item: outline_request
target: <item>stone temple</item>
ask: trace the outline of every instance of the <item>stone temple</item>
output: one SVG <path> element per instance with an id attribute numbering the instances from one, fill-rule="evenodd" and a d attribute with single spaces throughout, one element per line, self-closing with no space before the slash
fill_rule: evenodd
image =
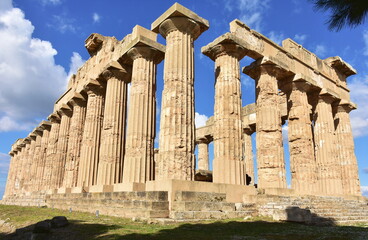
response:
<path id="1" fill-rule="evenodd" d="M 15 142 L 10 152 L 11 161 L 3 204 L 42 206 L 93 212 L 124 217 L 187 219 L 215 219 L 263 215 L 270 215 L 276 219 L 305 222 L 333 221 L 339 223 L 368 221 L 367 199 L 361 196 L 359 178 L 349 114 L 356 106 L 350 99 L 346 79 L 357 72 L 339 57 L 332 57 L 322 60 L 291 39 L 284 40 L 280 46 L 238 20 L 230 22 L 230 31 L 202 48 L 202 53 L 214 61 L 215 100 L 213 117 L 208 120 L 206 126 L 196 129 L 194 121 L 194 41 L 209 28 L 209 22 L 190 10 L 176 3 L 151 24 L 151 31 L 137 25 L 122 41 L 95 33 L 86 38 L 85 46 L 91 57 L 70 79 L 67 91 L 56 101 L 53 112 L 26 137 Z M 156 134 L 156 66 L 164 61 L 164 73 L 158 150 L 153 147 Z M 246 74 L 255 80 L 256 103 L 241 106 L 241 74 Z M 287 187 L 282 131 L 282 126 L 287 120 L 288 126 L 289 155 L 291 174 L 291 186 Z M 212 142 L 214 148 L 213 171 L 209 169 L 208 145 Z M 246 56 L 255 60 L 252 64 L 241 68 L 239 61 Z M 253 161 L 252 134 L 256 134 L 256 165 Z M 166 46 L 157 42 L 157 33 L 166 38 Z M 198 151 L 197 158 L 194 151 L 197 145 Z"/>

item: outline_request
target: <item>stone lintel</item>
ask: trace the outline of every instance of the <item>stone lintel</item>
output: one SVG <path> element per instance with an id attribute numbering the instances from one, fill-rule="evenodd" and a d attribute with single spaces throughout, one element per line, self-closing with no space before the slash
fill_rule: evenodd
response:
<path id="1" fill-rule="evenodd" d="M 332 103 L 338 101 L 340 101 L 341 100 L 335 92 L 330 89 L 326 88 L 324 88 L 320 91 L 319 95 L 324 99 L 331 102 Z"/>
<path id="2" fill-rule="evenodd" d="M 96 33 L 92 33 L 85 41 L 85 46 L 90 55 L 91 56 L 95 55 L 101 48 L 105 37 L 100 34 Z"/>
<path id="3" fill-rule="evenodd" d="M 342 106 L 348 109 L 349 109 L 349 111 L 357 109 L 357 104 L 354 103 L 350 101 L 343 99 L 342 98 L 338 104 L 340 106 Z"/>
<path id="4" fill-rule="evenodd" d="M 234 34 L 230 33 L 226 33 L 217 38 L 212 42 L 205 46 L 201 48 L 201 52 L 205 55 L 212 59 L 214 62 L 216 59 L 222 52 L 226 52 L 226 51 L 225 47 L 221 47 L 222 44 L 224 46 L 229 45 L 233 45 L 237 46 L 237 47 L 233 49 L 236 54 L 237 52 L 238 58 L 238 59 L 242 59 L 247 53 L 247 50 L 251 48 L 248 43 L 237 37 Z"/>
<path id="5" fill-rule="evenodd" d="M 151 24 L 151 30 L 156 33 L 159 33 L 159 28 L 161 24 L 161 23 L 170 18 L 175 17 L 186 17 L 196 22 L 200 27 L 200 33 L 202 33 L 208 29 L 209 28 L 209 24 L 208 20 L 205 19 L 198 16 L 197 14 L 181 5 L 178 3 L 176 3 L 173 5 L 158 18 Z"/>
<path id="6" fill-rule="evenodd" d="M 209 144 L 209 143 L 213 141 L 213 136 L 211 135 L 204 135 L 206 136 L 201 136 L 196 138 L 196 144 L 203 143 Z"/>
<path id="7" fill-rule="evenodd" d="M 125 64 L 121 65 L 119 62 L 115 61 L 111 61 L 110 63 L 105 66 L 102 72 L 102 79 L 107 81 L 113 76 L 124 81 L 128 83 L 131 81 L 131 64 Z M 124 59 L 126 59 L 125 56 Z"/>
<path id="8" fill-rule="evenodd" d="M 140 36 L 142 36 L 146 38 L 156 42 L 157 40 L 157 33 L 154 32 L 139 25 L 137 25 L 133 28 L 132 35 L 132 39 L 134 39 Z"/>
<path id="9" fill-rule="evenodd" d="M 14 156 L 15 152 L 14 154 L 14 151 L 10 151 L 8 154 L 11 156 Z"/>
<path id="10" fill-rule="evenodd" d="M 352 75 L 355 75 L 357 72 L 351 65 L 344 61 L 343 61 L 341 57 L 337 56 L 333 57 L 330 57 L 326 59 L 322 60 L 324 61 L 330 66 L 335 69 L 346 77 L 348 77 Z"/>
<path id="11" fill-rule="evenodd" d="M 257 79 L 257 76 L 260 74 L 259 69 L 262 65 L 264 66 L 268 66 L 272 67 L 274 72 L 275 76 L 278 80 L 286 78 L 294 75 L 294 74 L 288 67 L 288 66 L 278 59 L 273 57 L 264 57 L 262 58 L 257 60 L 251 63 L 250 65 L 243 67 L 242 72 L 254 79 Z"/>

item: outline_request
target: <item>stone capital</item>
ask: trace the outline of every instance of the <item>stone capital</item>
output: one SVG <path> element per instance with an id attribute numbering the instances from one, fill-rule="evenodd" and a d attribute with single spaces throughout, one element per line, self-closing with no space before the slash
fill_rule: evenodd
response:
<path id="1" fill-rule="evenodd" d="M 193 39 L 199 38 L 200 34 L 209 29 L 209 25 L 208 21 L 200 17 L 192 11 L 177 3 L 174 4 L 156 20 L 152 23 L 151 28 L 152 31 L 157 33 L 160 32 L 164 38 L 172 31 L 177 30 L 193 35 Z"/>
<path id="2" fill-rule="evenodd" d="M 127 53 L 130 58 L 134 61 L 135 59 L 142 58 L 153 61 L 156 64 L 160 63 L 164 58 L 164 52 L 154 48 L 150 46 L 144 45 L 137 45 L 139 46 L 132 47 Z"/>
<path id="3" fill-rule="evenodd" d="M 332 92 L 324 88 L 323 88 L 319 94 L 319 98 L 318 102 L 323 101 L 329 104 L 333 104 L 332 103 L 340 101 L 340 100 L 335 93 Z"/>
<path id="4" fill-rule="evenodd" d="M 50 114 L 47 119 L 51 122 L 54 123 L 60 123 L 60 117 L 58 113 L 56 112 L 51 114 Z"/>
<path id="5" fill-rule="evenodd" d="M 62 104 L 60 107 L 60 109 L 56 112 L 58 112 L 60 116 L 66 116 L 70 117 L 72 114 L 72 110 L 70 106 L 66 104 Z"/>
<path id="6" fill-rule="evenodd" d="M 326 62 L 326 63 L 337 71 L 344 75 L 346 77 L 348 77 L 352 75 L 355 75 L 357 72 L 351 65 L 341 59 L 341 57 L 337 56 L 335 57 L 330 57 L 322 61 Z"/>
<path id="7" fill-rule="evenodd" d="M 92 33 L 85 41 L 85 46 L 90 55 L 91 56 L 95 55 L 101 48 L 104 40 L 104 37 L 101 35 L 96 33 Z"/>
<path id="8" fill-rule="evenodd" d="M 131 66 L 126 64 L 124 64 L 122 65 L 117 62 L 114 61 L 107 65 L 103 71 L 102 74 L 103 79 L 107 81 L 112 78 L 117 78 L 115 79 L 121 80 L 127 83 L 129 83 L 131 79 Z"/>
<path id="9" fill-rule="evenodd" d="M 96 80 L 90 80 L 89 83 L 85 84 L 83 89 L 88 95 L 95 94 L 102 95 L 104 93 L 105 87 L 100 81 Z"/>
<path id="10" fill-rule="evenodd" d="M 204 137 L 200 137 L 196 139 L 196 144 L 209 144 L 212 140 L 210 136 L 202 136 Z"/>
<path id="11" fill-rule="evenodd" d="M 243 68 L 243 72 L 252 78 L 257 80 L 262 75 L 266 74 L 275 77 L 279 80 L 288 78 L 294 74 L 284 67 L 277 64 L 271 59 L 264 57 L 263 58 L 255 61 L 248 66 L 247 66 Z"/>
<path id="12" fill-rule="evenodd" d="M 47 121 L 42 121 L 40 125 L 40 129 L 41 128 L 44 130 L 50 130 L 51 128 L 51 122 Z"/>
<path id="13" fill-rule="evenodd" d="M 340 112 L 345 112 L 350 113 L 350 111 L 357 109 L 357 107 L 355 103 L 342 99 L 342 100 L 337 103 L 337 111 Z"/>
<path id="14" fill-rule="evenodd" d="M 75 92 L 72 97 L 68 102 L 68 104 L 72 106 L 72 107 L 79 106 L 86 106 L 86 101 L 87 103 L 86 97 L 84 97 L 81 93 Z"/>
<path id="15" fill-rule="evenodd" d="M 214 61 L 220 56 L 224 55 L 228 55 L 236 57 L 239 60 L 243 58 L 248 53 L 247 49 L 243 47 L 247 43 L 243 43 L 243 41 L 237 37 L 230 33 L 226 33 L 215 40 L 206 46 L 201 49 L 202 53 L 210 58 Z"/>

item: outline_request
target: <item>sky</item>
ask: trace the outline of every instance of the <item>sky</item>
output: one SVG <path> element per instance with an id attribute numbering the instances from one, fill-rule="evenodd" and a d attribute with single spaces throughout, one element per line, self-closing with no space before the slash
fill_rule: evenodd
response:
<path id="1" fill-rule="evenodd" d="M 132 1 L 110 0 L 0 0 L 0 199 L 4 191 L 10 159 L 8 155 L 12 144 L 19 138 L 23 138 L 53 111 L 53 105 L 65 90 L 68 79 L 89 57 L 83 41 L 92 33 L 99 33 L 106 36 L 114 36 L 119 40 L 131 32 L 133 27 L 138 24 L 150 30 L 151 23 L 155 20 L 175 2 L 170 0 L 140 0 Z M 323 59 L 333 56 L 340 56 L 357 70 L 358 74 L 347 79 L 352 101 L 358 104 L 358 109 L 350 113 L 354 135 L 355 149 L 359 167 L 359 173 L 363 193 L 368 197 L 368 29 L 366 23 L 352 29 L 345 28 L 339 32 L 329 31 L 326 22 L 330 13 L 315 10 L 311 2 L 307 0 L 203 0 L 197 1 L 183 0 L 178 2 L 209 21 L 211 27 L 195 41 L 195 98 L 196 126 L 203 126 L 208 118 L 213 115 L 214 97 L 214 62 L 200 53 L 200 49 L 221 35 L 229 31 L 229 23 L 235 19 L 239 19 L 252 28 L 280 44 L 283 39 L 290 38 Z M 254 81 L 242 73 L 242 101 L 244 106 L 255 101 Z M 163 62 L 158 65 L 157 84 L 157 126 L 159 126 L 160 98 L 163 86 L 162 74 L 163 70 Z M 241 67 L 250 64 L 252 60 L 247 57 L 240 61 Z M 287 151 L 287 125 L 284 130 L 286 149 Z M 165 40 L 159 35 L 158 41 L 165 45 Z M 209 151 L 214 151 L 211 145 Z M 290 173 L 287 178 L 290 182 Z"/>

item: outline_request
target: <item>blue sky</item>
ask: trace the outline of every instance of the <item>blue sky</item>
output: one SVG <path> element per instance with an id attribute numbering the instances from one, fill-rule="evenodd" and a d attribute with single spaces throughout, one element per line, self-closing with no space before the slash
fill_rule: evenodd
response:
<path id="1" fill-rule="evenodd" d="M 0 197 L 2 196 L 6 180 L 9 162 L 8 151 L 16 139 L 26 137 L 28 133 L 52 112 L 53 104 L 65 89 L 68 77 L 77 70 L 89 56 L 84 46 L 84 41 L 90 34 L 95 32 L 108 36 L 114 36 L 120 40 L 137 24 L 149 29 L 152 22 L 175 2 L 170 0 L 143 0 L 131 1 L 109 0 L 0 0 Z M 178 2 L 210 21 L 210 28 L 195 41 L 195 93 L 196 121 L 198 125 L 203 124 L 208 117 L 213 115 L 214 93 L 214 63 L 200 53 L 200 48 L 206 45 L 222 34 L 229 31 L 229 22 L 237 18 L 256 30 L 280 44 L 283 39 L 291 38 L 316 54 L 322 59 L 332 56 L 340 56 L 357 70 L 358 74 L 349 78 L 348 83 L 353 101 L 358 104 L 359 109 L 351 113 L 361 182 L 364 190 L 368 196 L 368 31 L 367 24 L 352 29 L 346 28 L 339 32 L 330 32 L 325 23 L 329 13 L 316 12 L 309 1 L 297 0 L 278 1 L 274 0 L 206 0 L 196 1 L 185 0 Z M 242 79 L 242 100 L 244 105 L 254 102 L 254 81 L 243 74 Z M 158 67 L 158 102 L 157 109 L 159 114 L 162 86 L 162 63 Z M 250 61 L 249 57 L 241 60 L 241 66 L 249 65 Z M 159 42 L 165 43 L 163 38 L 159 36 Z"/>

